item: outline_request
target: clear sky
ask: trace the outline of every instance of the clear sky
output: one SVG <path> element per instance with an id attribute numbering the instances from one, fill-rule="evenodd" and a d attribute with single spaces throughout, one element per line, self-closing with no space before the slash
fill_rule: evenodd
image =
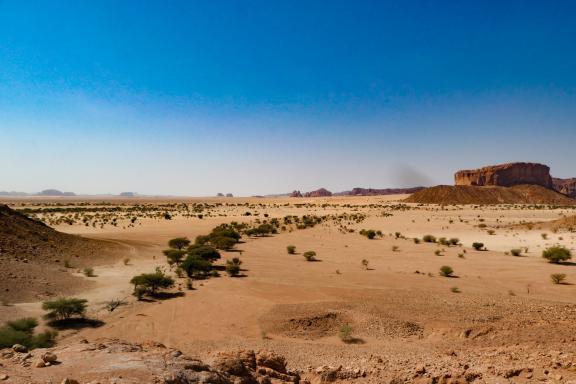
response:
<path id="1" fill-rule="evenodd" d="M 454 170 L 510 161 L 546 162 L 557 177 L 576 177 L 576 1 L 453 0 L 422 1 L 314 0 L 66 1 L 0 0 L 0 190 L 36 191 L 53 188 L 81 193 L 116 193 L 128 190 L 146 194 L 204 195 L 231 192 L 238 195 L 267 194 L 324 187 L 336 191 L 357 187 L 397 187 L 451 183 Z"/>

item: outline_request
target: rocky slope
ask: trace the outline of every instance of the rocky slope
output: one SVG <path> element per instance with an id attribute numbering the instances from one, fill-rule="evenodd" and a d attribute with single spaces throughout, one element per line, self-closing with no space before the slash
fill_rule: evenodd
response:
<path id="1" fill-rule="evenodd" d="M 405 200 L 406 202 L 430 204 L 532 204 L 567 205 L 576 205 L 576 199 L 572 199 L 553 190 L 537 185 L 518 185 L 511 187 L 488 186 L 486 187 L 458 185 L 460 186 L 437 186 L 425 189 L 415 193 Z"/>
<path id="2" fill-rule="evenodd" d="M 510 187 L 516 185 L 526 184 L 539 185 L 548 188 L 553 188 L 552 179 L 550 175 L 550 168 L 546 165 L 534 163 L 510 163 L 485 167 L 473 170 L 462 170 L 455 173 L 455 185 L 460 186 L 497 186 Z"/>
<path id="3" fill-rule="evenodd" d="M 576 178 L 567 179 L 553 178 L 553 183 L 554 189 L 561 193 L 573 198 L 576 198 Z"/>
<path id="4" fill-rule="evenodd" d="M 413 187 L 411 188 L 388 188 L 384 189 L 366 188 L 353 188 L 353 190 L 334 193 L 335 196 L 377 196 L 384 195 L 407 194 L 411 194 L 419 191 L 425 188 L 423 187 Z"/>
<path id="5" fill-rule="evenodd" d="M 5 205 L 0 205 L 0 300 L 10 302 L 34 300 L 68 292 L 71 287 L 82 289 L 86 283 L 82 279 L 67 273 L 64 267 L 65 261 L 75 268 L 88 266 L 111 259 L 120 255 L 123 249 L 113 243 L 84 238 L 59 232 L 38 221 L 33 220 L 11 209 Z"/>

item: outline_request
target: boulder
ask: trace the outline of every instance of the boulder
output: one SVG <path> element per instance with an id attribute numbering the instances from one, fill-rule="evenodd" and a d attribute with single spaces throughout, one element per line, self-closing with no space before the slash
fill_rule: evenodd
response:
<path id="1" fill-rule="evenodd" d="M 12 348 L 14 352 L 22 353 L 26 353 L 28 350 L 26 346 L 19 344 L 14 344 Z"/>
<path id="2" fill-rule="evenodd" d="M 57 355 L 51 352 L 46 352 L 41 355 L 41 359 L 46 363 L 53 363 L 57 361 Z"/>
<path id="3" fill-rule="evenodd" d="M 552 177 L 550 175 L 550 168 L 546 165 L 535 163 L 522 163 L 518 162 L 485 167 L 473 170 L 462 170 L 455 173 L 455 184 L 458 186 L 498 186 L 509 187 L 523 184 L 538 185 L 552 189 L 553 187 Z"/>

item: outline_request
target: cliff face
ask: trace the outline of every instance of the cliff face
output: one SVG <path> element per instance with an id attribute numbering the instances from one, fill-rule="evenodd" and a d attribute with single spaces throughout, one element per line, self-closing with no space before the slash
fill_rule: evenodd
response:
<path id="1" fill-rule="evenodd" d="M 572 198 L 576 198 L 576 178 L 567 179 L 553 178 L 553 186 L 555 190 Z"/>
<path id="2" fill-rule="evenodd" d="M 499 165 L 486 167 L 474 170 L 464 170 L 456 172 L 455 177 L 455 184 L 458 186 L 497 186 L 510 187 L 516 185 L 526 184 L 537 185 L 552 189 L 553 185 L 552 179 L 550 175 L 550 168 L 546 165 L 534 163 L 510 163 Z"/>

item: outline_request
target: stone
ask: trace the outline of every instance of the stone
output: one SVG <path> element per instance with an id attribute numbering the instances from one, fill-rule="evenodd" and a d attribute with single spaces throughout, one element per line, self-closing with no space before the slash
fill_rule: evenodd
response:
<path id="1" fill-rule="evenodd" d="M 57 361 L 57 355 L 51 352 L 45 352 L 45 353 L 41 355 L 41 359 L 46 363 L 53 363 Z"/>
<path id="2" fill-rule="evenodd" d="M 26 353 L 28 351 L 27 347 L 24 346 L 20 344 L 14 344 L 12 348 L 14 352 L 22 353 Z"/>
<path id="3" fill-rule="evenodd" d="M 46 367 L 46 363 L 41 359 L 39 359 L 34 363 L 34 367 L 39 368 L 41 368 Z"/>
<path id="4" fill-rule="evenodd" d="M 79 384 L 79 382 L 78 381 L 73 379 L 66 378 L 62 380 L 61 384 Z"/>
<path id="5" fill-rule="evenodd" d="M 509 187 L 524 184 L 539 185 L 553 190 L 553 181 L 550 175 L 550 168 L 544 164 L 532 163 L 522 163 L 518 162 L 484 167 L 479 169 L 458 171 L 455 175 L 455 184 L 458 186 L 498 186 Z"/>

